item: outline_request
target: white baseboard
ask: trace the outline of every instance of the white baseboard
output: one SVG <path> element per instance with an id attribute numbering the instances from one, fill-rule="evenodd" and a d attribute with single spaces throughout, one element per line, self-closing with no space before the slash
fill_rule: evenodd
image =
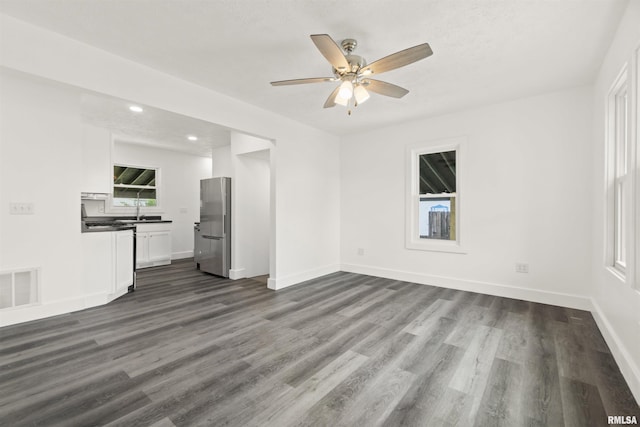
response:
<path id="1" fill-rule="evenodd" d="M 611 351 L 614 358 L 620 369 L 622 374 L 637 402 L 640 402 L 640 368 L 629 352 L 621 339 L 614 329 L 597 302 L 593 299 L 591 299 L 593 309 L 591 310 L 594 318 L 605 340 Z"/>
<path id="2" fill-rule="evenodd" d="M 7 310 L 3 310 L 0 314 L 0 326 L 6 326 L 31 321 L 81 310 L 92 307 L 106 304 L 108 301 L 106 293 L 100 293 L 71 298 L 22 307 L 18 307 Z"/>
<path id="3" fill-rule="evenodd" d="M 541 303 L 585 310 L 590 310 L 592 306 L 589 298 L 578 295 L 527 288 L 521 288 L 508 285 L 442 276 L 431 275 L 420 273 L 360 265 L 350 264 L 342 264 L 341 269 L 343 271 L 368 275 L 422 284 L 492 295 Z"/>
<path id="4" fill-rule="evenodd" d="M 84 307 L 82 308 L 87 308 L 94 307 L 106 304 L 110 301 L 109 296 L 106 292 L 102 293 L 99 293 L 88 295 L 83 296 L 84 302 Z"/>
<path id="5" fill-rule="evenodd" d="M 0 311 L 0 327 L 12 325 L 69 313 L 107 304 L 117 298 L 127 293 L 127 288 L 119 292 L 111 294 L 106 292 L 84 295 L 77 297 L 31 305 L 23 307 L 18 307 Z"/>
<path id="6" fill-rule="evenodd" d="M 191 258 L 195 255 L 194 254 L 193 249 L 189 251 L 175 252 L 171 254 L 171 259 L 174 260 L 180 259 Z"/>
<path id="7" fill-rule="evenodd" d="M 242 278 L 246 278 L 245 269 L 243 268 L 240 268 L 236 269 L 230 269 L 229 272 L 229 278 L 233 280 L 242 279 Z"/>
<path id="8" fill-rule="evenodd" d="M 340 265 L 336 264 L 332 264 L 298 273 L 291 274 L 286 276 L 268 279 L 267 286 L 269 289 L 276 290 L 281 289 L 298 284 L 305 281 L 340 271 Z"/>

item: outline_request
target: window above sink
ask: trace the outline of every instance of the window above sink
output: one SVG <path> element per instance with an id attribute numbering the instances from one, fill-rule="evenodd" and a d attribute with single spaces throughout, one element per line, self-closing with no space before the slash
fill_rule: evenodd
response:
<path id="1" fill-rule="evenodd" d="M 159 168 L 134 166 L 119 164 L 114 164 L 113 169 L 113 188 L 112 207 L 138 207 L 142 208 L 159 207 L 158 196 Z"/>

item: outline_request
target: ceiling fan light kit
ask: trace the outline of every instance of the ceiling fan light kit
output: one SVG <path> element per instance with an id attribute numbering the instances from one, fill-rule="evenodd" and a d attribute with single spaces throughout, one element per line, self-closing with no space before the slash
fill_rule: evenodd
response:
<path id="1" fill-rule="evenodd" d="M 353 93 L 354 96 L 357 104 L 358 105 L 363 103 L 370 98 L 370 96 L 367 90 L 361 85 L 357 85 Z"/>
<path id="2" fill-rule="evenodd" d="M 298 79 L 270 82 L 274 86 L 278 86 L 325 82 L 341 82 L 339 86 L 334 89 L 325 102 L 324 108 L 331 108 L 337 104 L 347 107 L 352 104 L 356 107 L 371 98 L 369 92 L 373 92 L 381 95 L 400 98 L 407 94 L 408 90 L 393 84 L 369 78 L 369 76 L 399 68 L 425 58 L 433 54 L 428 42 L 392 54 L 367 65 L 365 59 L 352 53 L 357 45 L 356 39 L 344 39 L 339 47 L 333 39 L 327 34 L 310 35 L 312 40 L 320 52 L 332 66 L 334 77 L 329 77 Z M 351 114 L 350 108 L 347 114 Z"/>
<path id="3" fill-rule="evenodd" d="M 342 98 L 347 99 L 347 100 L 351 98 L 353 94 L 353 86 L 352 82 L 348 80 L 344 80 L 340 87 L 338 94 L 338 97 Z"/>

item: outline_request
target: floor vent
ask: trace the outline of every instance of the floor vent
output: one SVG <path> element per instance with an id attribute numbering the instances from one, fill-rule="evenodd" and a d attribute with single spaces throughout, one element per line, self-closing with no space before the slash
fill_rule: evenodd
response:
<path id="1" fill-rule="evenodd" d="M 0 272 L 0 309 L 5 309 L 24 306 L 39 303 L 40 297 L 38 278 L 38 269 L 34 268 Z"/>

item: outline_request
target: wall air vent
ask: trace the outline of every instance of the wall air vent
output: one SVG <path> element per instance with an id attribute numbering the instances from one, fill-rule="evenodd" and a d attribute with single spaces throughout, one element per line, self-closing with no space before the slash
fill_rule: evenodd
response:
<path id="1" fill-rule="evenodd" d="M 24 269 L 0 272 L 0 309 L 8 309 L 36 304 L 40 302 L 39 282 L 38 277 L 39 276 L 37 267 L 32 269 Z"/>

